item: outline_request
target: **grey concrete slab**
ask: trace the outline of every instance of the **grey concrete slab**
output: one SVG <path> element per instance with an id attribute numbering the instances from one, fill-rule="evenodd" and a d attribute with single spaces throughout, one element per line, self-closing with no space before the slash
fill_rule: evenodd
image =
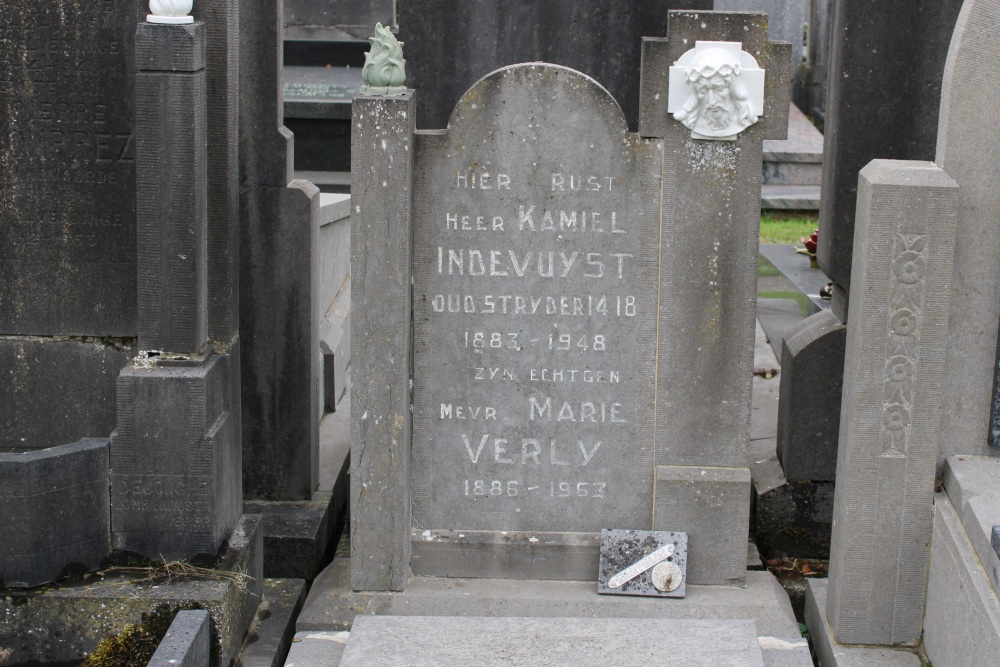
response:
<path id="1" fill-rule="evenodd" d="M 940 433 L 949 303 L 957 217 L 957 185 L 939 166 L 928 162 L 873 160 L 859 175 L 857 248 L 852 267 L 855 292 L 850 300 L 836 484 L 827 613 L 839 642 L 893 645 L 920 641 L 934 488 Z"/>
<path id="2" fill-rule="evenodd" d="M 244 501 L 244 512 L 262 515 L 263 519 L 264 574 L 269 577 L 313 580 L 331 560 L 336 526 L 344 507 L 346 496 L 345 490 L 341 489 L 336 503 L 334 494 L 329 492 L 317 492 L 311 501 Z M 346 485 L 346 479 L 340 479 L 341 485 Z"/>
<path id="3" fill-rule="evenodd" d="M 255 624 L 251 627 L 237 661 L 244 667 L 282 667 L 292 645 L 292 640 L 295 633 L 294 624 L 304 602 L 306 593 L 306 581 L 299 579 L 264 578 L 262 599 L 257 611 Z"/>
<path id="4" fill-rule="evenodd" d="M 0 182 L 0 274 L 6 276 L 0 295 L 0 335 L 136 336 L 136 241 L 134 107 L 134 48 L 136 25 L 149 10 L 138 2 L 81 5 L 73 0 L 58 0 L 46 3 L 3 2 L 5 33 L 0 42 L 0 62 L 6 63 L 5 86 L 0 96 L 6 112 L 0 115 Z M 42 33 L 51 39 L 36 41 Z"/>
<path id="5" fill-rule="evenodd" d="M 551 667 L 570 664 L 591 667 L 653 663 L 669 652 L 671 662 L 691 667 L 730 666 L 763 667 L 764 663 L 753 622 L 732 620 L 646 619 L 515 618 L 358 616 L 353 627 L 340 663 L 341 667 L 456 667 L 472 664 L 501 663 L 505 665 Z"/>
<path id="6" fill-rule="evenodd" d="M 210 654 L 210 613 L 205 610 L 182 610 L 177 613 L 162 640 L 148 663 L 149 667 L 208 667 Z"/>
<path id="7" fill-rule="evenodd" d="M 850 646 L 837 643 L 825 612 L 827 597 L 828 581 L 823 579 L 808 579 L 805 615 L 813 647 L 819 662 L 819 667 L 919 667 L 923 664 L 919 656 L 912 650 L 881 647 Z"/>
<path id="8" fill-rule="evenodd" d="M 798 289 L 807 296 L 815 307 L 809 314 L 830 308 L 830 301 L 822 299 L 819 295 L 820 290 L 830 281 L 821 269 L 815 268 L 811 265 L 809 257 L 796 252 L 797 245 L 790 244 L 762 244 L 759 253 L 781 272 Z"/>
<path id="9" fill-rule="evenodd" d="M 814 665 L 810 651 L 808 640 L 802 637 L 758 637 L 758 643 L 761 649 L 765 667 L 810 667 Z"/>
<path id="10" fill-rule="evenodd" d="M 956 507 L 946 495 L 940 493 L 935 495 L 934 536 L 931 546 L 930 564 L 924 632 L 924 648 L 930 661 L 937 667 L 960 667 L 994 664 L 1000 652 L 1000 604 L 987 572 L 969 544 L 969 535 L 963 528 Z"/>
<path id="11" fill-rule="evenodd" d="M 955 511 L 960 519 L 964 530 L 995 591 L 1000 591 L 1000 559 L 993 543 L 994 526 L 1000 524 L 1000 459 L 976 456 L 952 456 L 946 459 L 943 477 L 944 487 Z"/>
<path id="12" fill-rule="evenodd" d="M 283 667 L 339 667 L 350 633 L 344 631 L 305 631 L 295 633 L 292 645 Z"/>
<path id="13" fill-rule="evenodd" d="M 214 566 L 219 575 L 168 576 L 165 572 L 150 572 L 144 568 L 107 569 L 101 576 L 73 580 L 25 592 L 16 596 L 0 595 L 0 612 L 5 620 L 0 626 L 0 646 L 14 648 L 10 658 L 12 664 L 80 663 L 93 651 L 101 640 L 119 633 L 127 623 L 141 623 L 143 615 L 155 608 L 166 614 L 181 608 L 206 609 L 212 617 L 212 652 L 217 655 L 219 664 L 229 665 L 236 656 L 260 602 L 262 590 L 260 517 L 244 515 Z"/>
<path id="14" fill-rule="evenodd" d="M 74 443 L 20 453 L 0 452 L 0 532 L 5 537 L 0 544 L 0 588 L 30 588 L 72 575 L 80 575 L 106 565 L 110 549 L 109 446 L 107 439 L 87 438 Z"/>
<path id="15" fill-rule="evenodd" d="M 943 382 L 944 405 L 940 462 L 950 454 L 1000 455 L 1000 450 L 987 446 L 1000 314 L 1000 254 L 994 211 L 1000 209 L 1000 193 L 995 186 L 999 174 L 995 148 L 1000 144 L 1000 111 L 983 93 L 1000 85 L 1000 73 L 989 47 L 999 38 L 997 18 L 1000 8 L 996 0 L 965 1 L 957 22 L 944 73 L 936 161 L 959 185 L 959 226 L 956 243 L 947 366 Z"/>
<path id="16" fill-rule="evenodd" d="M 319 459 L 320 463 L 318 491 L 322 492 L 339 493 L 346 490 L 346 476 L 349 472 L 350 440 L 350 390 L 349 383 L 335 413 L 325 415 L 321 423 L 319 440 L 320 444 Z"/>
<path id="17" fill-rule="evenodd" d="M 596 582 L 536 581 L 411 577 L 404 592 L 353 592 L 350 588 L 350 565 L 348 559 L 336 559 L 315 582 L 297 623 L 297 631 L 348 630 L 358 614 L 457 616 L 521 616 L 623 618 L 752 619 L 760 636 L 793 637 L 800 634 L 787 595 L 771 573 L 764 571 L 747 571 L 745 587 L 688 585 L 685 599 L 667 601 L 651 598 L 598 595 Z"/>

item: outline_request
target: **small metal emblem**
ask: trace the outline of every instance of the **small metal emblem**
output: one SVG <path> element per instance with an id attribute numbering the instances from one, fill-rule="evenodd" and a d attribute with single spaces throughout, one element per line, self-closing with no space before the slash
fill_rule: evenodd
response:
<path id="1" fill-rule="evenodd" d="M 678 566 L 672 562 L 661 562 L 652 568 L 651 577 L 653 585 L 657 590 L 664 592 L 671 592 L 677 589 L 681 584 L 683 580 L 683 574 Z"/>

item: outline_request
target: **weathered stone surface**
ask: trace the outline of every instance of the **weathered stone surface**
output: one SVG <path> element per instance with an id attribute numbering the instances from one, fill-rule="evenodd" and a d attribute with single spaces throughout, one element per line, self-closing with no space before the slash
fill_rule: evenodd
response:
<path id="1" fill-rule="evenodd" d="M 641 37 L 666 35 L 668 11 L 672 9 L 712 9 L 711 0 L 669 0 L 655 3 L 600 0 L 561 0 L 550 2 L 461 2 L 457 0 L 411 0 L 398 6 L 399 37 L 405 44 L 408 84 L 419 91 L 417 111 L 420 128 L 444 128 L 454 106 L 467 89 L 479 79 L 495 69 L 516 63 L 541 61 L 564 65 L 589 75 L 605 86 L 622 107 L 629 127 L 634 130 L 637 122 L 638 81 L 634 74 L 639 70 Z M 484 42 L 484 35 L 490 35 L 488 48 Z"/>
<path id="2" fill-rule="evenodd" d="M 287 187 L 244 187 L 241 192 L 243 210 L 241 244 L 241 313 L 242 369 L 243 485 L 246 498 L 273 500 L 310 500 L 317 484 L 317 442 L 321 403 L 321 354 L 318 343 L 317 295 L 318 271 L 315 218 L 319 203 L 319 191 L 311 183 L 295 180 Z"/>
<path id="3" fill-rule="evenodd" d="M 206 150 L 207 132 L 204 48 L 206 32 L 203 22 L 186 25 L 166 25 L 140 24 L 136 34 L 136 170 L 138 250 L 139 345 L 141 349 L 180 353 L 196 353 L 207 341 L 207 173 Z"/>
<path id="4" fill-rule="evenodd" d="M 766 571 L 746 572 L 746 587 L 726 586 L 688 586 L 684 603 L 643 597 L 597 595 L 594 581 L 528 581 L 508 579 L 466 579 L 412 576 L 404 592 L 352 592 L 350 588 L 350 561 L 337 558 L 314 583 L 297 625 L 299 631 L 350 629 L 355 616 L 364 614 L 487 616 L 530 616 L 596 618 L 695 618 L 713 619 L 736 618 L 753 620 L 761 636 L 789 637 L 797 635 L 798 629 L 787 595 L 772 574 Z"/>
<path id="5" fill-rule="evenodd" d="M 395 0 L 336 0 L 332 1 L 308 0 L 286 0 L 283 15 L 286 26 L 367 26 L 369 31 L 377 21 L 387 25 L 395 24 Z"/>
<path id="6" fill-rule="evenodd" d="M 242 504 L 238 426 L 230 407 L 237 398 L 239 346 L 227 354 L 196 357 L 186 361 L 156 361 L 144 365 L 140 359 L 122 371 L 118 381 L 118 426 L 111 439 L 112 480 L 112 526 L 115 549 L 156 561 L 197 558 L 212 560 L 239 520 Z"/>
<path id="7" fill-rule="evenodd" d="M 283 58 L 282 53 L 283 33 L 282 4 L 266 0 L 246 0 L 241 3 L 239 15 L 239 125 L 240 129 L 239 168 L 241 186 L 258 185 L 283 187 L 292 180 L 293 166 L 293 136 L 283 125 L 283 111 L 281 103 Z M 241 221 L 245 226 L 247 217 L 253 210 L 241 197 Z M 241 260 L 241 272 L 245 270 L 247 260 L 244 256 Z M 243 292 L 243 301 L 254 296 Z"/>
<path id="8" fill-rule="evenodd" d="M 43 335 L 135 336 L 136 329 L 136 277 L 135 174 L 133 124 L 134 38 L 137 22 L 145 12 L 140 3 L 123 0 L 95 3 L 58 0 L 42 3 L 3 2 L 4 27 L 0 35 L 0 105 L 0 183 L 0 274 L 6 277 L 0 295 L 0 334 Z"/>
<path id="9" fill-rule="evenodd" d="M 935 667 L 963 667 L 967 665 L 992 664 L 1000 651 L 1000 606 L 994 589 L 974 550 L 969 548 L 968 536 L 950 498 L 947 494 L 936 494 L 934 512 L 934 538 L 931 544 L 930 563 L 924 631 L 924 647 L 928 657 Z"/>
<path id="10" fill-rule="evenodd" d="M 4 369 L 5 382 L 0 383 L 0 451 L 21 451 L 42 449 L 73 442 L 85 437 L 108 437 L 115 426 L 115 383 L 119 372 L 136 352 L 133 341 L 57 340 L 26 338 L 0 338 L 0 369 Z"/>
<path id="11" fill-rule="evenodd" d="M 756 477 L 758 466 L 750 470 L 754 476 L 753 512 L 752 517 L 754 538 L 760 550 L 768 558 L 779 557 L 825 559 L 829 558 L 833 514 L 834 482 L 796 481 L 787 481 L 770 489 L 760 486 Z"/>
<path id="12" fill-rule="evenodd" d="M 47 583 L 66 576 L 77 575 L 98 569 L 106 563 L 110 546 L 109 458 L 107 439 L 86 438 L 77 442 L 24 453 L 0 453 L 0 532 L 5 537 L 0 543 L 0 588 L 27 588 Z"/>
<path id="13" fill-rule="evenodd" d="M 827 601 L 828 581 L 821 579 L 806 579 L 807 591 L 805 616 L 813 646 L 822 667 L 921 667 L 922 661 L 916 653 L 903 649 L 898 649 L 867 647 L 854 647 L 838 643 L 826 618 L 825 610 Z"/>
<path id="14" fill-rule="evenodd" d="M 831 553 L 830 584 L 826 613 L 840 643 L 900 645 L 920 641 L 934 485 L 939 437 L 948 312 L 957 218 L 957 185 L 934 163 L 875 160 L 861 172 L 853 277 L 855 289 L 850 308 L 847 345 Z"/>
<path id="15" fill-rule="evenodd" d="M 207 205 L 208 337 L 215 340 L 229 340 L 237 333 L 239 322 L 239 102 L 239 25 L 239 0 L 200 0 L 194 4 L 192 13 L 196 20 L 205 22 L 207 34 L 206 61 L 207 120 L 208 124 L 207 145 L 208 182 Z"/>
<path id="16" fill-rule="evenodd" d="M 275 577 L 313 580 L 332 559 L 333 539 L 343 502 L 336 504 L 334 494 L 318 492 L 312 501 L 244 501 L 244 511 L 263 515 L 264 549 L 264 572 L 266 577 Z"/>
<path id="17" fill-rule="evenodd" d="M 669 638 L 671 661 L 691 667 L 714 667 L 725 664 L 764 667 L 753 621 L 553 618 L 411 617 L 359 616 L 355 621 L 340 663 L 341 667 L 372 666 L 446 667 L 501 662 L 512 665 L 536 665 L 543 667 L 572 664 L 589 665 L 630 665 L 650 663 L 662 658 L 664 649 L 661 641 L 643 641 L 636 638 Z"/>
<path id="18" fill-rule="evenodd" d="M 951 33 L 963 0 L 892 0 L 876 3 L 865 0 L 834 0 L 825 125 L 825 151 L 817 258 L 822 269 L 838 285 L 849 291 L 858 187 L 857 173 L 873 159 L 926 160 L 933 159 L 942 76 Z M 978 73 L 976 87 L 983 84 Z M 984 145 L 980 136 L 976 146 Z"/>
<path id="19" fill-rule="evenodd" d="M 285 659 L 289 652 L 295 632 L 294 623 L 306 597 L 306 581 L 299 579 L 265 578 L 263 582 L 262 602 L 257 611 L 258 624 L 256 633 L 249 634 L 238 659 L 242 667 L 280 667 L 285 664 Z"/>
<path id="20" fill-rule="evenodd" d="M 654 530 L 681 531 L 688 533 L 688 560 L 687 579 L 690 584 L 741 585 L 746 575 L 746 555 L 749 527 L 750 474 L 748 468 L 699 467 L 689 466 L 656 466 L 656 481 Z"/>
<path id="21" fill-rule="evenodd" d="M 770 40 L 788 42 L 791 46 L 790 70 L 792 74 L 792 86 L 797 87 L 802 85 L 798 70 L 803 58 L 803 34 L 808 24 L 807 15 L 810 3 L 805 0 L 714 0 L 714 11 L 745 11 L 766 12 L 768 16 L 768 35 Z"/>
<path id="22" fill-rule="evenodd" d="M 643 185 L 656 180 L 660 162 L 655 145 L 629 134 L 616 102 L 595 81 L 561 66 L 518 65 L 495 72 L 467 92 L 451 116 L 448 133 L 417 133 L 414 172 L 414 411 L 413 478 L 414 525 L 434 529 L 597 532 L 603 527 L 648 528 L 652 509 L 650 496 L 633 490 L 652 486 L 652 407 L 655 324 L 656 203 L 640 204 Z M 361 273 L 355 264 L 353 285 L 356 290 Z"/>
<path id="23" fill-rule="evenodd" d="M 183 610 L 178 612 L 149 662 L 149 667 L 208 667 L 210 655 L 210 614 L 204 610 Z"/>
<path id="24" fill-rule="evenodd" d="M 351 242 L 352 302 L 363 304 L 351 318 L 351 338 L 357 346 L 352 355 L 355 364 L 351 401 L 351 516 L 352 586 L 357 590 L 402 590 L 409 568 L 411 403 L 411 259 L 413 248 L 411 221 L 412 202 L 414 103 L 412 92 L 393 97 L 359 96 L 354 100 L 352 150 L 355 160 Z"/>
<path id="25" fill-rule="evenodd" d="M 1000 190 L 996 187 L 1000 174 L 997 148 L 1000 144 L 1000 108 L 988 92 L 1000 86 L 1000 71 L 994 46 L 1000 38 L 1000 3 L 995 0 L 969 0 L 963 5 L 945 67 L 936 160 L 959 185 L 959 227 L 956 243 L 947 361 L 943 389 L 942 435 L 940 461 L 950 454 L 998 455 L 987 447 L 991 392 L 996 361 L 998 323 L 1000 319 L 1000 243 L 995 212 L 1000 209 Z"/>
<path id="26" fill-rule="evenodd" d="M 946 460 L 942 480 L 953 508 L 959 519 L 973 549 L 995 590 L 1000 590 L 1000 529 L 1000 468 L 1000 460 L 977 456 L 951 456 Z"/>
<path id="27" fill-rule="evenodd" d="M 785 332 L 782 347 L 777 434 L 777 454 L 786 478 L 790 480 L 831 481 L 835 480 L 843 377 L 843 365 L 847 335 L 846 327 L 829 311 L 822 311 L 803 320 Z"/>
<path id="28" fill-rule="evenodd" d="M 297 632 L 285 663 L 285 667 L 338 667 L 350 633 L 346 631 L 306 631 Z"/>
<path id="29" fill-rule="evenodd" d="M 0 595 L 0 645 L 13 648 L 11 664 L 80 664 L 100 641 L 121 631 L 127 623 L 142 623 L 143 614 L 169 615 L 180 609 L 203 608 L 212 615 L 212 652 L 218 656 L 218 665 L 229 665 L 235 658 L 255 612 L 260 605 L 262 588 L 260 518 L 244 515 L 228 540 L 226 548 L 215 566 L 220 576 L 178 576 L 149 578 L 147 574 L 111 572 L 100 578 L 79 579 L 14 595 Z"/>

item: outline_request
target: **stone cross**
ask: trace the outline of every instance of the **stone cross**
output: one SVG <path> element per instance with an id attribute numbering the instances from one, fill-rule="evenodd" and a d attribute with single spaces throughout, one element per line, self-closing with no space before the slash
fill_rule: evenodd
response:
<path id="1" fill-rule="evenodd" d="M 750 476 L 747 456 L 753 364 L 762 149 L 764 140 L 786 137 L 789 96 L 790 45 L 768 40 L 765 13 L 671 12 L 667 39 L 644 39 L 639 136 L 661 139 L 661 221 L 659 354 L 657 364 L 655 435 L 656 481 L 653 529 L 688 531 L 690 542 L 689 578 L 697 584 L 741 581 L 745 573 L 745 550 L 749 527 Z M 701 102 L 686 89 L 679 103 L 670 98 L 679 79 L 676 68 L 698 42 L 739 43 L 739 55 L 734 46 L 713 65 L 702 55 L 687 58 L 724 88 L 726 67 L 743 78 L 763 69 L 763 89 L 756 93 L 758 121 L 746 125 L 732 141 L 697 138 L 704 121 L 692 128 L 670 111 Z M 711 114 L 707 97 L 701 107 Z"/>

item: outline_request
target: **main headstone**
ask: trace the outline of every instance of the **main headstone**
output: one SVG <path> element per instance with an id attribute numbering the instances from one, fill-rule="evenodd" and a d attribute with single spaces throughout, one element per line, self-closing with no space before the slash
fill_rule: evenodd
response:
<path id="1" fill-rule="evenodd" d="M 591 76 L 607 89 L 623 109 L 629 128 L 634 131 L 637 125 L 639 98 L 638 82 L 634 74 L 640 66 L 640 44 L 642 36 L 666 34 L 668 11 L 675 9 L 711 10 L 713 0 L 668 0 L 652 3 L 648 2 L 603 0 L 559 0 L 541 3 L 529 1 L 503 2 L 492 0 L 469 3 L 458 0 L 410 0 L 397 5 L 399 37 L 407 46 L 409 85 L 420 91 L 417 101 L 417 125 L 422 128 L 443 128 L 459 98 L 480 78 L 500 67 L 522 62 L 543 61 L 567 66 Z"/>
<path id="2" fill-rule="evenodd" d="M 504 549 L 507 572 L 522 578 L 578 578 L 577 570 L 542 574 L 548 555 L 592 547 L 595 578 L 597 548 L 586 539 L 606 527 L 686 531 L 689 535 L 688 575 L 691 583 L 741 583 L 745 576 L 750 482 L 747 464 L 762 139 L 782 137 L 787 125 L 788 45 L 768 43 L 763 14 L 671 13 L 670 38 L 645 41 L 639 134 L 629 133 L 621 108 L 595 80 L 562 66 L 534 63 L 503 68 L 482 79 L 459 100 L 444 131 L 413 131 L 414 93 L 358 95 L 354 106 L 353 299 L 352 340 L 361 343 L 352 358 L 352 586 L 357 590 L 402 590 L 412 563 L 421 573 L 449 576 L 447 551 Z M 713 115 L 696 86 L 718 74 L 730 97 L 724 123 Z M 471 562 L 464 576 L 486 576 L 486 558 Z M 676 88 L 669 111 L 686 118 L 686 125 L 668 116 L 668 90 Z"/>

